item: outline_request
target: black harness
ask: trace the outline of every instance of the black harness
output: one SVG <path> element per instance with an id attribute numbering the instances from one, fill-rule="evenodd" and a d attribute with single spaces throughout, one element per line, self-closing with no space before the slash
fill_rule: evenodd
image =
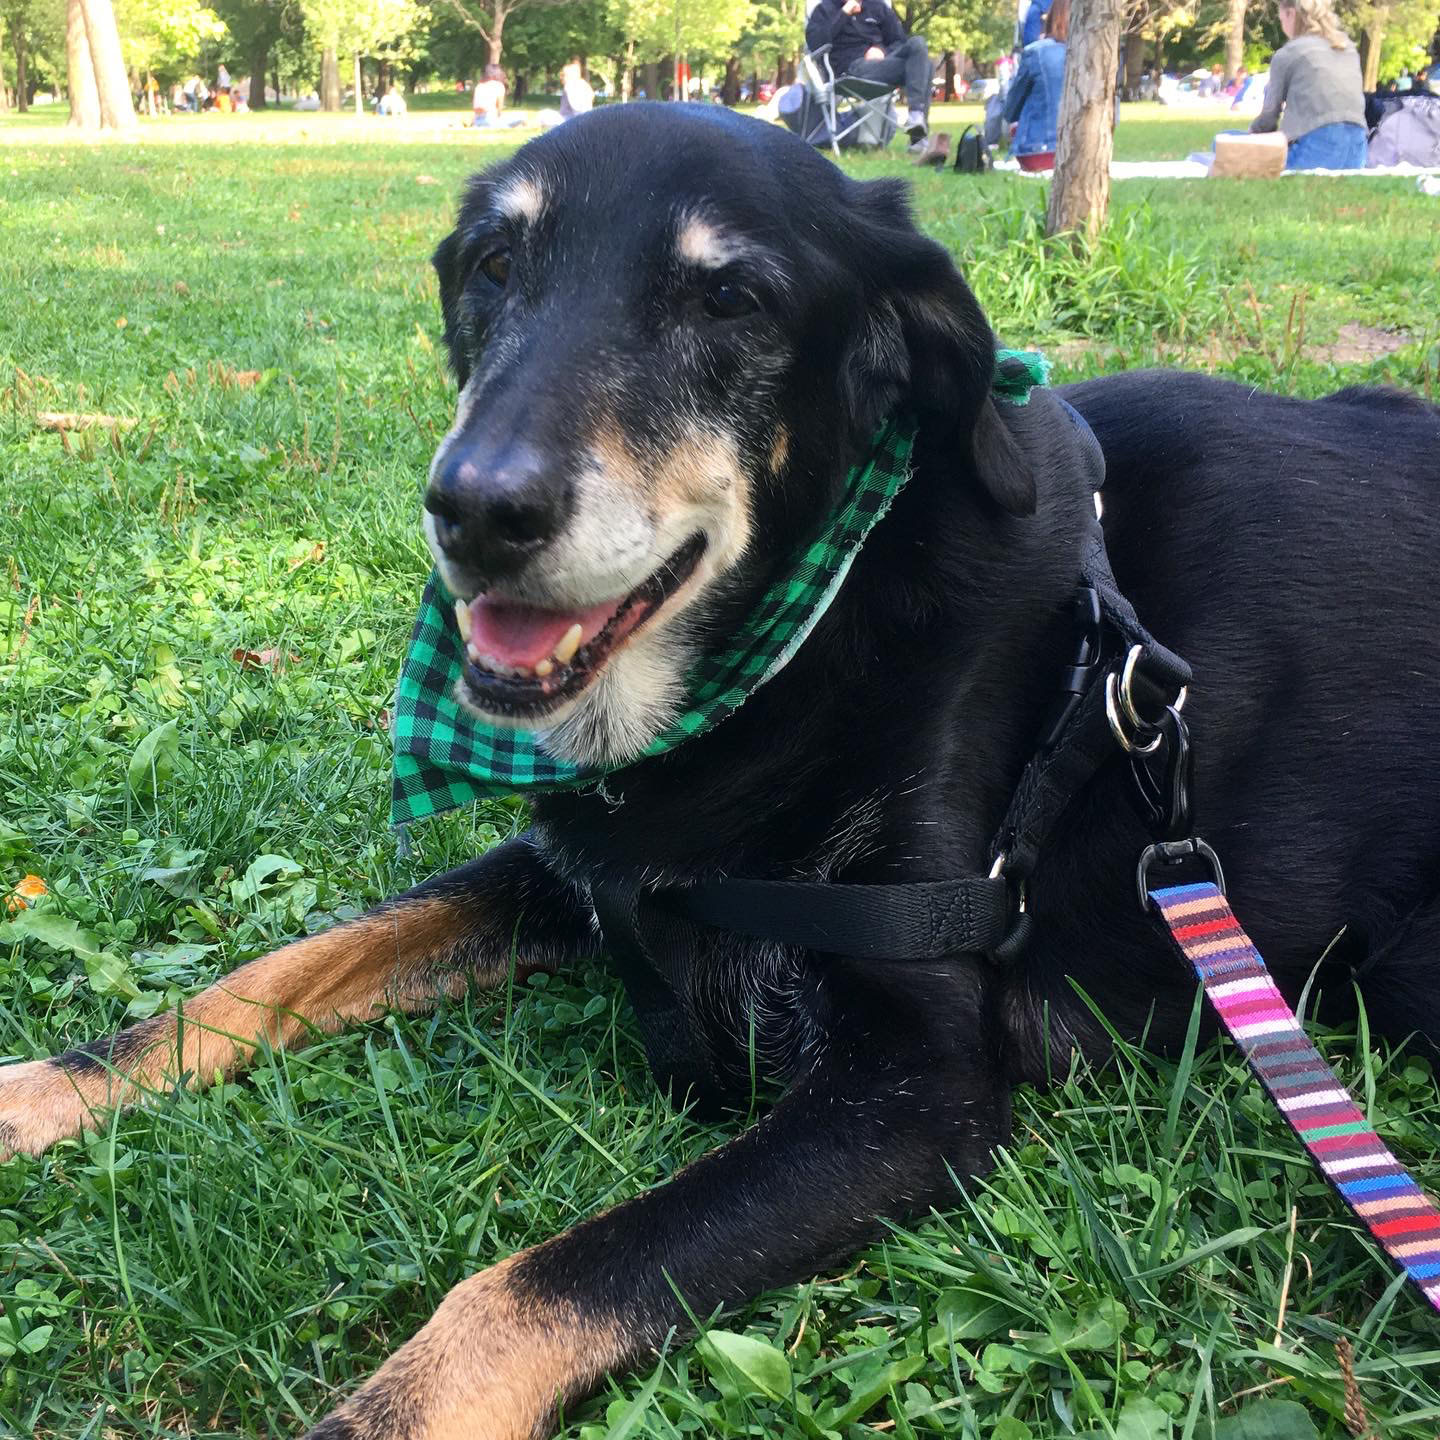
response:
<path id="1" fill-rule="evenodd" d="M 1055 827 L 1069 806 L 1120 744 L 1131 753 L 1140 794 L 1161 837 L 1141 858 L 1141 876 L 1152 862 L 1180 863 L 1204 844 L 1188 837 L 1189 748 L 1176 702 L 1192 678 L 1189 665 L 1150 635 L 1117 585 L 1096 509 L 1087 529 L 1073 611 L 1076 633 L 1075 652 L 1036 750 L 1026 765 L 992 845 L 992 870 L 939 882 L 864 884 L 717 879 L 687 886 L 599 885 L 591 894 L 612 967 L 622 981 L 640 1023 L 648 1059 L 658 1084 L 679 1099 L 689 1093 L 703 1104 L 722 1092 L 717 1063 L 703 1035 L 692 1024 L 681 999 L 698 944 L 696 926 L 716 928 L 765 941 L 860 959 L 921 960 L 980 954 L 1002 963 L 1021 953 L 1033 925 L 1025 903 L 1027 884 Z M 1086 467 L 1104 477 L 1098 442 L 1077 413 L 1062 401 L 1078 429 Z M 1166 727 L 1165 772 L 1157 777 L 1144 763 L 1145 746 Z"/>

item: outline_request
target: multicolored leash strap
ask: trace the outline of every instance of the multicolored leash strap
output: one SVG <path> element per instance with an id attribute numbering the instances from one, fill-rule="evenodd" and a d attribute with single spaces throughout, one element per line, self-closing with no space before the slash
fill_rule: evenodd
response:
<path id="1" fill-rule="evenodd" d="M 1206 881 L 1148 891 L 1173 940 L 1198 975 L 1207 996 L 1236 1044 L 1317 1165 L 1391 1258 L 1436 1309 L 1440 1311 L 1440 1212 L 1366 1121 L 1364 1115 L 1309 1038 L 1272 979 L 1256 947 L 1241 928 L 1222 891 Z"/>

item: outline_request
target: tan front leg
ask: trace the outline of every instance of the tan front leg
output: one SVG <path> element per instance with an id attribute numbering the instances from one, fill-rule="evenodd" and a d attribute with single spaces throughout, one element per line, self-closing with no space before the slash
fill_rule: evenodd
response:
<path id="1" fill-rule="evenodd" d="M 623 1367 L 632 1355 L 617 1321 L 583 1315 L 579 1307 L 559 1296 L 543 1296 L 525 1284 L 518 1272 L 535 1251 L 515 1256 L 458 1284 L 449 1292 L 430 1321 L 347 1402 L 311 1432 L 307 1440 L 538 1440 L 551 1432 L 558 1408 L 589 1392 L 608 1372 Z"/>
<path id="2" fill-rule="evenodd" d="M 513 945 L 522 963 L 550 966 L 593 949 L 587 911 L 543 869 L 531 846 L 522 839 L 496 848 L 480 860 L 425 885 L 347 925 L 301 940 L 241 967 L 187 1002 L 180 1013 L 155 1017 L 53 1059 L 0 1067 L 0 1158 L 16 1152 L 35 1154 L 95 1123 L 96 1113 L 135 1102 L 147 1092 L 182 1081 L 206 1084 L 248 1062 L 263 1041 L 278 1047 L 297 1046 L 312 1030 L 333 1031 L 391 1008 L 410 1012 L 430 1007 L 440 996 L 462 993 L 469 984 L 491 987 L 506 978 Z"/>

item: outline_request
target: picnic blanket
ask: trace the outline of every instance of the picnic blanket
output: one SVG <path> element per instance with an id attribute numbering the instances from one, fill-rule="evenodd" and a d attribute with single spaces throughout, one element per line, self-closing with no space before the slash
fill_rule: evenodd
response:
<path id="1" fill-rule="evenodd" d="M 1128 161 L 1111 161 L 1110 172 L 1111 180 L 1144 179 L 1208 179 L 1209 165 L 1187 157 L 1182 160 Z M 1440 175 L 1440 167 L 1424 167 L 1404 163 L 1395 165 L 1373 166 L 1357 170 L 1307 170 L 1285 171 L 1283 176 L 1304 175 L 1310 176 L 1398 178 Z M 1048 180 L 1052 172 L 1023 172 L 1015 160 L 1005 158 L 994 161 L 995 171 L 1021 174 L 1031 179 Z"/>

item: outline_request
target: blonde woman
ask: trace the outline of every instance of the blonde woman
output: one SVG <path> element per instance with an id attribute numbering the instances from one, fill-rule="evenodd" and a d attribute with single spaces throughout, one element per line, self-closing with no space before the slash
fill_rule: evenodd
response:
<path id="1" fill-rule="evenodd" d="M 1362 77 L 1358 53 L 1337 20 L 1328 0 L 1279 0 L 1278 19 L 1288 41 L 1273 55 L 1262 112 L 1250 125 L 1251 131 L 1266 132 L 1281 128 L 1289 143 L 1286 169 L 1358 169 L 1366 165 L 1366 134 Z"/>

